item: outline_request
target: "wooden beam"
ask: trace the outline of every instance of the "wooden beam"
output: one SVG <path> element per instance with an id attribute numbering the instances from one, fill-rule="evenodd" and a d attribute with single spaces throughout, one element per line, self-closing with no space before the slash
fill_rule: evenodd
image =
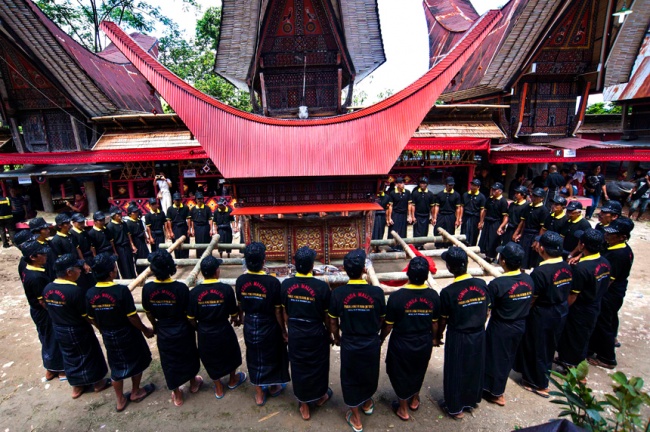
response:
<path id="1" fill-rule="evenodd" d="M 188 277 L 185 281 L 187 286 L 194 286 L 197 277 L 200 270 L 200 266 L 203 259 L 211 255 L 213 250 L 217 244 L 220 236 L 216 233 L 212 238 L 210 243 L 209 243 L 208 247 L 203 253 L 196 264 Z"/>
<path id="2" fill-rule="evenodd" d="M 587 81 L 585 87 L 584 91 L 582 95 L 578 113 L 578 120 L 575 128 L 571 136 L 576 136 L 577 131 L 581 127 L 583 123 L 588 101 L 589 93 L 591 85 L 591 82 Z"/>
<path id="3" fill-rule="evenodd" d="M 263 114 L 268 117 L 268 108 L 267 103 L 265 85 L 264 76 L 263 72 L 259 74 L 260 79 L 261 93 L 262 104 Z"/>
<path id="4" fill-rule="evenodd" d="M 523 85 L 521 98 L 520 99 L 520 105 L 517 128 L 514 134 L 513 133 L 514 138 L 517 138 L 522 126 L 525 110 L 526 99 L 528 91 L 528 83 L 524 83 Z"/>
<path id="5" fill-rule="evenodd" d="M 475 261 L 484 271 L 494 277 L 499 277 L 502 273 L 495 267 L 490 264 L 482 258 L 472 251 L 466 246 L 448 233 L 447 231 L 442 228 L 438 228 L 438 232 L 449 241 L 456 246 L 461 248 L 467 253 L 468 257 Z"/>
<path id="6" fill-rule="evenodd" d="M 135 289 L 135 288 L 144 283 L 145 280 L 150 276 L 152 272 L 150 267 L 147 267 L 145 270 L 128 284 L 128 288 L 132 293 Z M 181 236 L 169 247 L 168 252 L 172 251 L 181 244 L 185 241 L 186 236 Z"/>
<path id="7" fill-rule="evenodd" d="M 78 121 L 73 115 L 70 115 L 70 117 L 73 133 L 75 144 L 77 151 L 82 151 L 83 149 L 81 138 L 77 125 Z"/>
<path id="8" fill-rule="evenodd" d="M 341 114 L 343 112 L 341 111 L 342 105 L 341 97 L 342 95 L 342 70 L 340 67 L 337 72 L 338 83 L 337 92 L 337 113 Z"/>
<path id="9" fill-rule="evenodd" d="M 392 230 L 390 233 L 402 247 L 407 254 L 409 255 L 410 259 L 414 259 L 416 256 L 415 254 L 399 235 L 396 231 Z M 427 282 L 431 288 L 437 291 L 440 291 L 440 288 L 433 278 L 429 271 L 427 278 Z"/>

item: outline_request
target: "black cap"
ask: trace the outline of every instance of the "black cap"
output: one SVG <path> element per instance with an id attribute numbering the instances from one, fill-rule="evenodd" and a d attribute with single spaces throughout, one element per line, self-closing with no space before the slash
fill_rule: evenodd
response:
<path id="1" fill-rule="evenodd" d="M 132 204 L 127 207 L 127 214 L 136 213 L 138 213 L 140 209 L 139 208 L 137 205 Z"/>
<path id="2" fill-rule="evenodd" d="M 609 226 L 605 227 L 604 230 L 606 234 L 616 234 L 616 233 L 625 235 L 629 237 L 631 232 L 634 228 L 634 223 L 630 218 L 621 217 L 609 223 Z"/>
<path id="3" fill-rule="evenodd" d="M 615 214 L 620 216 L 622 213 L 622 206 L 619 201 L 610 200 L 606 205 L 601 208 L 601 212 Z"/>
<path id="4" fill-rule="evenodd" d="M 504 245 L 496 248 L 496 252 L 500 254 L 507 262 L 518 262 L 520 266 L 525 254 L 525 252 L 521 245 L 517 243 L 511 241 Z"/>
<path id="5" fill-rule="evenodd" d="M 179 192 L 175 192 L 172 197 L 174 201 L 175 200 L 181 200 L 182 198 L 180 193 Z"/>
<path id="6" fill-rule="evenodd" d="M 157 204 L 158 202 L 157 198 L 153 197 L 150 197 L 148 201 L 150 205 Z"/>
<path id="7" fill-rule="evenodd" d="M 395 180 L 396 183 L 404 183 L 404 178 L 400 176 L 401 177 L 397 177 Z"/>
<path id="8" fill-rule="evenodd" d="M 503 184 L 499 182 L 495 182 L 491 187 L 491 189 L 499 190 L 503 190 L 504 188 Z"/>
<path id="9" fill-rule="evenodd" d="M 48 229 L 52 226 L 46 222 L 42 217 L 37 217 L 31 220 L 30 220 L 28 225 L 31 232 L 34 232 L 39 231 L 43 229 Z"/>
<path id="10" fill-rule="evenodd" d="M 58 214 L 55 218 L 55 222 L 57 226 L 60 226 L 66 223 L 70 223 L 71 221 L 71 217 L 64 213 L 60 213 L 62 214 Z"/>
<path id="11" fill-rule="evenodd" d="M 429 182 L 428 178 L 426 176 L 422 176 L 419 180 L 419 183 L 424 183 L 428 184 Z"/>
<path id="12" fill-rule="evenodd" d="M 574 232 L 574 236 L 580 240 L 589 251 L 596 252 L 600 251 L 604 245 L 604 234 L 599 231 L 592 228 L 590 228 L 583 231 L 581 230 Z"/>
<path id="13" fill-rule="evenodd" d="M 362 270 L 365 266 L 366 260 L 366 252 L 362 249 L 355 249 L 346 254 L 344 258 L 344 269 L 349 273 L 355 273 Z"/>
<path id="14" fill-rule="evenodd" d="M 13 239 L 13 241 L 14 245 L 19 246 L 28 241 L 33 239 L 34 235 L 28 230 L 21 230 L 16 233 Z"/>
<path id="15" fill-rule="evenodd" d="M 112 206 L 109 210 L 109 213 L 111 217 L 116 215 L 119 214 L 121 215 L 122 213 L 122 209 L 116 206 Z"/>
<path id="16" fill-rule="evenodd" d="M 24 257 L 28 258 L 37 254 L 49 254 L 50 248 L 46 245 L 44 245 L 34 240 L 30 240 L 23 243 L 20 248 Z"/>
<path id="17" fill-rule="evenodd" d="M 567 202 L 566 198 L 559 195 L 558 195 L 551 199 L 551 201 L 554 203 L 559 205 L 566 206 Z"/>
<path id="18" fill-rule="evenodd" d="M 466 252 L 462 249 L 456 246 L 452 246 L 446 251 L 441 255 L 442 260 L 452 265 L 455 264 L 460 264 L 467 263 L 468 259 Z"/>
<path id="19" fill-rule="evenodd" d="M 532 192 L 532 195 L 538 197 L 544 197 L 546 192 L 543 188 L 534 188 Z"/>
<path id="20" fill-rule="evenodd" d="M 476 179 L 473 179 L 471 183 L 472 185 L 481 186 L 481 182 L 478 178 L 474 178 Z"/>
<path id="21" fill-rule="evenodd" d="M 93 214 L 93 219 L 94 221 L 103 220 L 101 221 L 105 220 L 106 216 L 106 214 L 100 211 L 98 211 Z"/>
<path id="22" fill-rule="evenodd" d="M 227 204 L 227 199 L 223 197 L 220 197 L 218 201 L 218 205 L 221 205 L 226 206 Z"/>
<path id="23" fill-rule="evenodd" d="M 514 189 L 514 191 L 517 193 L 519 193 L 525 196 L 528 194 L 528 188 L 527 188 L 524 186 L 519 186 Z"/>
<path id="24" fill-rule="evenodd" d="M 76 255 L 72 254 L 65 254 L 56 259 L 54 264 L 55 270 L 58 272 L 64 271 L 70 268 L 75 267 L 81 267 L 85 264 L 85 260 L 80 260 Z"/>
<path id="25" fill-rule="evenodd" d="M 79 213 L 75 213 L 71 216 L 71 220 L 74 222 L 85 222 L 86 220 L 85 216 L 83 214 Z"/>
<path id="26" fill-rule="evenodd" d="M 195 197 L 195 199 L 203 199 L 204 197 L 203 193 L 201 192 L 196 192 Z"/>
<path id="27" fill-rule="evenodd" d="M 547 231 L 541 236 L 537 236 L 536 239 L 545 250 L 550 251 L 562 251 L 563 245 L 564 240 L 562 236 L 556 232 L 552 231 Z"/>
<path id="28" fill-rule="evenodd" d="M 117 261 L 117 256 L 106 253 L 99 253 L 93 260 L 92 270 L 100 277 L 107 275 L 114 269 L 115 264 Z"/>
<path id="29" fill-rule="evenodd" d="M 570 201 L 566 207 L 566 210 L 570 212 L 577 210 L 582 210 L 583 208 L 582 204 L 578 201 Z"/>
<path id="30" fill-rule="evenodd" d="M 455 180 L 452 176 L 446 178 L 445 183 L 447 185 L 455 185 Z"/>

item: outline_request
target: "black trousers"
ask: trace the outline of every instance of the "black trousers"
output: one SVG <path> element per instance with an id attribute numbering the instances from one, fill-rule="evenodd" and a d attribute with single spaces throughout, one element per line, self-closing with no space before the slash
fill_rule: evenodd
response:
<path id="1" fill-rule="evenodd" d="M 136 276 L 133 252 L 130 245 L 115 245 L 115 248 L 118 254 L 118 260 L 117 262 L 121 278 L 124 279 L 134 279 Z"/>
<path id="2" fill-rule="evenodd" d="M 602 299 L 600 313 L 590 340 L 588 353 L 594 353 L 599 360 L 610 365 L 617 365 L 615 349 L 615 340 L 617 335 L 619 322 L 618 313 L 623 304 L 624 297 L 611 292 L 607 292 Z"/>
<path id="3" fill-rule="evenodd" d="M 448 232 L 452 237 L 455 233 L 456 213 L 452 213 L 450 214 L 439 214 L 437 218 L 436 224 L 434 228 L 434 235 L 440 235 L 437 228 L 442 228 Z M 445 248 L 449 248 L 452 244 L 449 242 L 444 242 L 438 246 Z"/>
<path id="4" fill-rule="evenodd" d="M 406 238 L 407 232 L 407 213 L 392 213 L 391 217 L 394 223 L 389 229 L 389 234 L 392 229 L 402 238 Z M 397 245 L 393 248 L 398 250 L 402 250 L 402 246 L 395 244 Z M 389 239 L 393 237 L 389 235 Z"/>

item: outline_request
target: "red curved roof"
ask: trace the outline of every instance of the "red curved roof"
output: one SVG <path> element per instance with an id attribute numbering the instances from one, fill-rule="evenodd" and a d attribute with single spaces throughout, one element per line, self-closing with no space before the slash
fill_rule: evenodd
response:
<path id="1" fill-rule="evenodd" d="M 469 29 L 479 17 L 473 6 L 469 0 L 448 0 L 444 1 L 434 0 L 424 0 L 423 2 L 425 7 L 431 14 L 436 21 L 447 30 L 451 32 L 463 32 Z"/>
<path id="2" fill-rule="evenodd" d="M 114 23 L 102 22 L 102 29 L 115 44 L 178 114 L 205 150 L 225 178 L 374 175 L 388 172 L 418 126 L 445 87 L 479 45 L 501 16 L 500 11 L 491 11 L 484 15 L 445 58 L 418 80 L 405 89 L 378 104 L 352 113 L 330 118 L 303 120 L 286 120 L 269 118 L 240 111 L 200 92 L 173 74 L 140 47 Z"/>

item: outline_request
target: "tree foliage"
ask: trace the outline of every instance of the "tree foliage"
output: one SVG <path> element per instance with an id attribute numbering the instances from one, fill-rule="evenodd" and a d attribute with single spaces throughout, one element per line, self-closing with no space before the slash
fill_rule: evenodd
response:
<path id="1" fill-rule="evenodd" d="M 586 110 L 586 114 L 622 114 L 622 107 L 619 105 L 615 105 L 611 103 L 598 102 L 588 106 Z"/>

